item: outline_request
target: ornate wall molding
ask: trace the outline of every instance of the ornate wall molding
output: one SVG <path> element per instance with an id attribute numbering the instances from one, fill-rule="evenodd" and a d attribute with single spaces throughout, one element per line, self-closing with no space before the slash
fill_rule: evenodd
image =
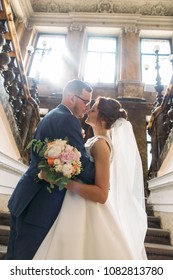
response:
<path id="1" fill-rule="evenodd" d="M 129 80 L 123 80 L 118 82 L 118 88 L 117 86 L 118 92 L 118 96 L 121 97 L 122 97 L 143 98 L 143 89 L 144 85 L 139 81 L 134 82 Z"/>
<path id="2" fill-rule="evenodd" d="M 16 25 L 19 24 L 24 24 L 25 27 L 29 26 L 28 25 L 28 20 L 24 15 L 23 19 L 22 17 L 17 18 L 16 21 Z"/>
<path id="3" fill-rule="evenodd" d="M 149 187 L 150 194 L 148 198 L 148 203 L 153 205 L 154 212 L 155 211 L 157 211 L 173 213 L 173 172 L 171 172 L 169 173 L 164 175 L 150 180 L 149 182 L 148 180 L 148 189 Z"/>
<path id="4" fill-rule="evenodd" d="M 160 176 L 164 174 L 172 171 L 173 169 L 173 163 L 172 159 L 173 149 L 173 130 L 172 128 L 167 139 L 164 146 L 160 156 L 161 166 L 158 172 L 158 176 Z"/>
<path id="5" fill-rule="evenodd" d="M 140 30 L 137 25 L 126 25 L 126 26 L 122 28 L 124 33 L 138 33 Z"/>
<path id="6" fill-rule="evenodd" d="M 0 194 L 6 194 L 10 195 L 14 189 L 17 183 L 21 177 L 28 167 L 21 162 L 12 158 L 1 152 L 0 153 Z"/>
<path id="7" fill-rule="evenodd" d="M 16 17 L 18 18 L 19 22 L 23 23 L 26 27 L 27 26 L 27 22 L 33 12 L 32 6 L 31 5 L 31 1 L 22 0 L 18 1 L 20 0 L 11 0 L 10 3 L 14 12 Z"/>
<path id="8" fill-rule="evenodd" d="M 97 11 L 95 12 L 102 13 L 112 13 L 114 12 L 114 8 L 113 3 L 112 1 L 102 0 L 104 1 L 100 1 L 97 6 Z"/>
<path id="9" fill-rule="evenodd" d="M 71 31 L 77 31 L 82 32 L 83 30 L 83 26 L 80 24 L 76 24 L 72 23 L 69 27 L 69 29 L 68 27 L 69 31 L 73 32 Z"/>
<path id="10" fill-rule="evenodd" d="M 147 0 L 140 1 L 134 0 L 131 1 L 127 0 L 122 0 L 121 2 L 118 0 L 88 0 L 87 2 L 84 0 L 77 1 L 75 0 L 30 0 L 32 6 L 33 12 L 54 13 L 67 13 L 71 12 L 100 13 L 115 13 L 138 14 L 144 15 L 161 16 L 173 16 L 173 0 L 164 0 L 160 1 L 152 0 L 151 1 Z"/>
<path id="11" fill-rule="evenodd" d="M 60 27 L 69 26 L 73 23 L 83 24 L 83 26 L 87 25 L 98 26 L 115 26 L 123 28 L 127 25 L 134 25 L 139 29 L 149 29 L 156 30 L 154 29 L 165 30 L 173 30 L 173 23 L 172 19 L 173 13 L 173 1 L 171 0 L 130 0 L 87 0 L 43 0 L 11 0 L 10 2 L 13 8 L 15 15 L 24 26 L 30 29 L 35 26 L 38 30 L 43 27 L 46 33 L 48 27 L 56 31 L 56 26 Z"/>

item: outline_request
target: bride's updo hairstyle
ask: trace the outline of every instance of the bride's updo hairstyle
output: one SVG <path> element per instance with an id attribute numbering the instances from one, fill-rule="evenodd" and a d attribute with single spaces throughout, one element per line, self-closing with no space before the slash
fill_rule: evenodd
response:
<path id="1" fill-rule="evenodd" d="M 106 124 L 105 127 L 106 129 L 110 129 L 117 119 L 122 118 L 127 119 L 127 114 L 126 110 L 122 108 L 122 106 L 119 101 L 118 101 L 115 99 L 107 97 L 99 97 L 96 99 L 98 111 L 98 119 L 100 120 L 104 120 Z"/>

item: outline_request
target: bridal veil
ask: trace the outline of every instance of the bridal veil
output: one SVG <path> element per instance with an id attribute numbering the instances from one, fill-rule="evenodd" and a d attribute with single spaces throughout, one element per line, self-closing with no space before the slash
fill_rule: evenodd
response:
<path id="1" fill-rule="evenodd" d="M 145 210 L 144 185 L 143 180 L 143 173 L 142 164 L 133 130 L 132 126 L 130 122 L 122 118 L 117 120 L 112 128 L 111 133 L 113 148 L 114 153 L 110 171 L 110 190 L 109 199 L 118 217 L 125 235 L 127 239 L 129 245 L 134 255 L 135 259 L 146 259 L 146 255 L 144 245 L 144 241 L 146 233 L 147 227 L 147 216 Z"/>

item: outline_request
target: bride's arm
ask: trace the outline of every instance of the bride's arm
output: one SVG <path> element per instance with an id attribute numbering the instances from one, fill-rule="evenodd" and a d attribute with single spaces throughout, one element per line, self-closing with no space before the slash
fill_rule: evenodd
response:
<path id="1" fill-rule="evenodd" d="M 80 183 L 76 181 L 71 181 L 66 187 L 66 188 L 79 195 L 86 199 L 96 202 L 102 203 L 102 204 L 106 202 L 108 195 L 109 185 L 110 157 L 110 149 L 107 143 L 104 139 L 99 139 L 93 146 L 90 151 L 92 156 L 94 157 L 95 167 L 95 184 L 93 185 L 86 184 L 84 183 Z"/>

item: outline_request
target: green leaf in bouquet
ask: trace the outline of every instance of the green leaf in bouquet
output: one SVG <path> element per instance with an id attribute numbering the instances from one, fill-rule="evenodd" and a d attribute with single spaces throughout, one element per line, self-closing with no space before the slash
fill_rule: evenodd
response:
<path id="1" fill-rule="evenodd" d="M 36 139 L 32 139 L 28 144 L 26 148 L 27 149 L 31 148 L 31 147 L 35 141 L 36 142 L 38 141 Z"/>
<path id="2" fill-rule="evenodd" d="M 54 185 L 50 183 L 50 184 L 47 188 L 47 190 L 51 193 L 52 193 L 52 189 L 56 188 L 55 187 Z"/>
<path id="3" fill-rule="evenodd" d="M 58 180 L 56 184 L 59 188 L 59 190 L 65 189 L 64 188 L 70 181 L 70 179 L 65 177 L 64 178 L 60 178 L 60 180 Z"/>
<path id="4" fill-rule="evenodd" d="M 47 137 L 44 141 L 33 139 L 30 142 L 27 147 L 29 148 L 32 147 L 33 151 L 38 154 L 40 158 L 40 162 L 38 164 L 38 168 L 44 173 L 39 173 L 37 176 L 37 180 L 44 180 L 46 181 L 48 186 L 47 187 L 48 191 L 51 193 L 53 189 L 57 186 L 58 186 L 60 191 L 61 190 L 70 182 L 70 179 L 65 176 L 64 176 L 63 172 L 61 172 L 57 171 L 57 169 L 61 170 L 61 164 L 62 166 L 67 163 L 65 162 L 60 162 L 60 166 L 58 166 L 57 162 L 53 162 L 55 160 L 49 161 L 48 153 L 49 149 L 51 149 L 52 145 L 56 145 L 53 147 L 57 147 L 59 144 L 62 149 L 61 145 L 65 148 L 68 142 L 68 138 L 63 139 L 65 140 L 59 139 L 55 139 L 54 141 L 50 141 Z M 81 168 L 81 163 L 79 159 L 78 166 L 80 170 Z M 70 174 L 70 178 L 74 178 L 76 174 Z M 70 163 L 73 165 L 74 161 Z M 49 143 L 51 143 L 51 146 L 49 146 Z M 76 149 L 76 147 L 74 151 L 78 150 Z M 62 151 L 62 156 L 64 151 Z"/>
<path id="5" fill-rule="evenodd" d="M 56 183 L 57 179 L 57 174 L 53 171 L 51 172 L 50 170 L 46 170 L 45 175 L 49 182 L 52 182 L 53 184 Z"/>
<path id="6" fill-rule="evenodd" d="M 44 142 L 43 144 L 41 140 L 38 140 L 34 146 L 33 147 L 33 151 L 37 152 L 39 155 L 40 157 L 40 152 L 41 152 L 44 145 Z"/>
<path id="7" fill-rule="evenodd" d="M 38 168 L 41 169 L 46 168 L 48 166 L 46 160 L 44 159 L 40 161 L 38 165 Z"/>
<path id="8" fill-rule="evenodd" d="M 38 154 L 39 154 L 40 157 L 44 157 L 44 154 L 47 148 L 47 147 L 46 143 L 41 149 Z"/>
<path id="9" fill-rule="evenodd" d="M 40 157 L 43 157 L 47 147 L 47 140 L 48 142 L 47 138 L 43 143 L 41 140 L 33 139 L 28 143 L 27 148 L 28 149 L 32 147 L 33 147 L 33 151 L 37 153 Z"/>

